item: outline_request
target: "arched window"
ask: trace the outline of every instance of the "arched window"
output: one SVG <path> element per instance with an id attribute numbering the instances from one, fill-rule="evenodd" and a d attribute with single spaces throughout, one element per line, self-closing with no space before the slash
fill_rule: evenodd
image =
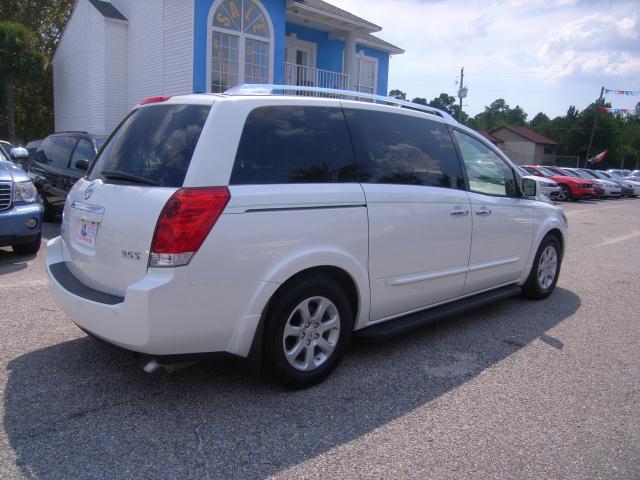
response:
<path id="1" fill-rule="evenodd" d="M 272 81 L 273 42 L 271 22 L 266 11 L 257 0 L 218 0 L 213 4 L 209 17 L 209 51 L 208 85 L 211 92 L 222 92 L 229 88 L 242 83 L 268 83 Z"/>

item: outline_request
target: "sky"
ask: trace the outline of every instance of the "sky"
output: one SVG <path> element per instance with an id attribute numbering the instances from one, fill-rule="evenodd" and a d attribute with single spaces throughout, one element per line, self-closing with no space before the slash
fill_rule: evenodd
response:
<path id="1" fill-rule="evenodd" d="M 531 119 L 540 111 L 552 117 L 566 114 L 570 105 L 583 109 L 599 97 L 601 87 L 618 90 L 640 90 L 640 0 L 389 0 L 333 0 L 333 4 L 382 27 L 376 35 L 406 50 L 405 54 L 392 56 L 390 64 L 389 89 L 399 89 L 407 93 L 407 98 L 424 97 L 430 100 L 443 92 L 456 96 L 461 67 L 464 67 L 464 82 L 468 89 L 468 96 L 463 103 L 465 112 L 475 116 L 497 98 L 504 98 L 510 107 L 521 106 Z M 634 108 L 640 100 L 640 96 L 606 95 L 606 99 L 615 108 Z"/>

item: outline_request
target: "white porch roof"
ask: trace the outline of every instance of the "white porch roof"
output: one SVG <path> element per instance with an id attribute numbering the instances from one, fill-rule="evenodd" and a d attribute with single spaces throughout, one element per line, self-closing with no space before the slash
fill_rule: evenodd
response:
<path id="1" fill-rule="evenodd" d="M 286 20 L 291 23 L 305 26 L 322 31 L 329 32 L 332 38 L 343 38 L 348 34 L 356 34 L 358 44 L 364 45 L 393 54 L 402 54 L 404 50 L 371 34 L 382 30 L 381 27 L 353 14 L 321 0 L 286 0 Z"/>

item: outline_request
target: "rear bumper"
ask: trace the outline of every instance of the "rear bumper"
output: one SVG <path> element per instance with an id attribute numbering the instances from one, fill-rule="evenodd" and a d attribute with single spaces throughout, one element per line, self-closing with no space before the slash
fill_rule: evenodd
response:
<path id="1" fill-rule="evenodd" d="M 61 236 L 48 242 L 46 254 L 46 268 L 55 302 L 80 328 L 107 342 L 128 350 L 150 355 L 177 355 L 225 352 L 244 357 L 248 355 L 261 313 L 260 305 L 278 286 L 267 282 L 257 282 L 251 285 L 226 284 L 209 287 L 197 287 L 189 284 L 188 267 L 159 269 L 149 269 L 147 275 L 140 281 L 129 286 L 123 298 L 119 297 L 100 298 L 99 292 L 81 284 L 78 280 L 61 277 L 60 271 L 65 271 L 58 265 L 69 260 L 65 255 Z M 254 314 L 250 308 L 257 310 Z"/>
<path id="2" fill-rule="evenodd" d="M 0 246 L 7 246 L 24 244 L 33 241 L 41 230 L 42 208 L 39 204 L 29 204 L 27 205 L 17 205 L 6 211 L 0 212 Z M 30 219 L 36 219 L 36 224 L 33 228 L 29 228 L 26 223 Z"/>

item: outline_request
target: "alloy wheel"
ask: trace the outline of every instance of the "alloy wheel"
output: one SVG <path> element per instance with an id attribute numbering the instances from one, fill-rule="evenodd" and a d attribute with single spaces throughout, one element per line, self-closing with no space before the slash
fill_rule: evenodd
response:
<path id="1" fill-rule="evenodd" d="M 336 305 L 326 297 L 320 296 L 316 296 L 305 299 L 298 304 L 288 318 L 284 328 L 282 341 L 285 357 L 290 365 L 298 371 L 311 371 L 322 365 L 330 358 L 337 346 L 340 335 L 340 316 Z"/>
<path id="2" fill-rule="evenodd" d="M 541 289 L 546 290 L 553 284 L 558 268 L 558 257 L 557 252 L 554 246 L 548 245 L 543 251 L 540 257 L 538 267 L 538 283 Z"/>

